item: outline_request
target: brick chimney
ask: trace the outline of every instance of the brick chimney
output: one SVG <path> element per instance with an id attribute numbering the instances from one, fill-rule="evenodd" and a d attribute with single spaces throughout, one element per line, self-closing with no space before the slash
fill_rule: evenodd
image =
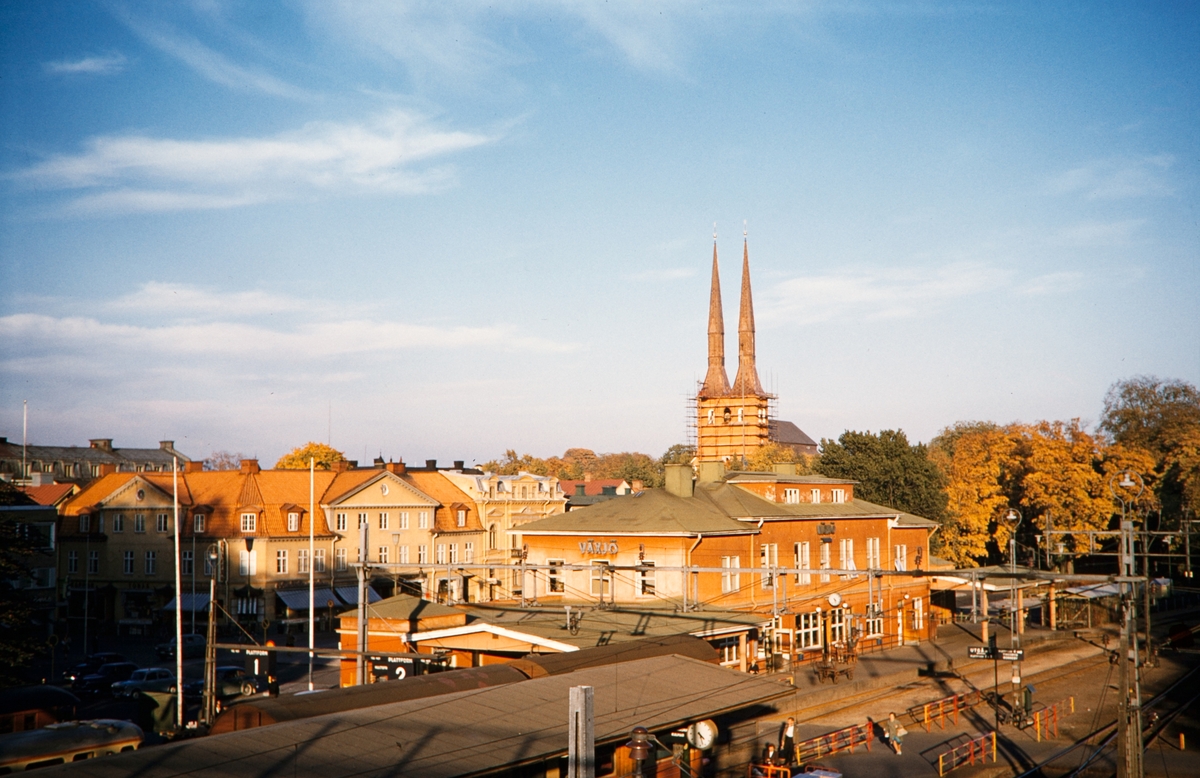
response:
<path id="1" fill-rule="evenodd" d="M 189 461 L 184 463 L 184 473 L 196 473 L 203 472 L 204 468 L 204 464 L 203 461 Z"/>
<path id="2" fill-rule="evenodd" d="M 244 459 L 240 461 L 240 472 L 243 474 L 255 474 L 260 472 L 261 470 L 257 459 Z"/>
<path id="3" fill-rule="evenodd" d="M 407 472 L 407 468 L 404 462 L 402 460 L 398 462 L 388 462 L 386 465 L 386 469 L 390 472 L 397 475 L 403 475 Z"/>
<path id="4" fill-rule="evenodd" d="M 103 463 L 99 465 L 99 475 L 102 476 L 110 474 L 114 474 L 118 472 L 118 467 L 117 463 Z"/>
<path id="5" fill-rule="evenodd" d="M 173 451 L 174 447 L 174 440 L 165 440 L 159 442 L 160 448 L 161 450 L 169 452 Z"/>
<path id="6" fill-rule="evenodd" d="M 332 463 L 332 471 L 336 473 L 343 473 L 350 469 L 351 463 L 346 460 L 339 460 Z"/>
<path id="7" fill-rule="evenodd" d="M 640 479 L 634 479 L 631 483 L 631 491 L 635 492 L 639 492 L 644 491 L 644 482 Z"/>
<path id="8" fill-rule="evenodd" d="M 437 459 L 426 459 L 426 469 L 433 470 L 437 469 Z"/>
<path id="9" fill-rule="evenodd" d="M 113 452 L 112 439 L 90 439 L 89 442 L 91 448 L 108 452 Z"/>

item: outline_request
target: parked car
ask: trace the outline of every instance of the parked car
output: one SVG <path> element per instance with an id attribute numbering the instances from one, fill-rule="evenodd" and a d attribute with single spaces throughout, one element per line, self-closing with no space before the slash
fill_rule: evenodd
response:
<path id="1" fill-rule="evenodd" d="M 197 634 L 184 634 L 183 639 L 183 652 L 184 658 L 199 658 L 205 656 L 206 640 L 205 635 Z M 176 642 L 174 638 L 166 643 L 158 644 L 155 649 L 157 655 L 162 661 L 175 658 Z"/>
<path id="2" fill-rule="evenodd" d="M 127 661 L 125 656 L 115 652 L 97 652 L 87 656 L 84 662 L 78 664 L 64 672 L 64 679 L 73 683 L 84 676 L 94 674 L 103 664 Z"/>
<path id="3" fill-rule="evenodd" d="M 239 696 L 248 696 L 266 690 L 267 686 L 265 678 L 246 673 L 243 666 L 219 666 L 215 669 L 216 679 L 215 693 L 218 700 L 223 700 Z M 186 696 L 197 698 L 202 696 L 204 691 L 204 681 L 200 680 L 186 684 L 184 688 Z"/>
<path id="4" fill-rule="evenodd" d="M 107 695 L 112 693 L 112 687 L 114 683 L 129 679 L 138 668 L 137 664 L 130 662 L 111 662 L 100 666 L 95 673 L 83 676 L 73 684 L 73 690 L 76 694 Z"/>
<path id="5" fill-rule="evenodd" d="M 177 689 L 176 679 L 173 671 L 163 668 L 146 668 L 134 671 L 128 680 L 119 681 L 112 684 L 112 694 L 116 697 L 134 697 L 140 692 L 152 692 L 175 693 Z"/>

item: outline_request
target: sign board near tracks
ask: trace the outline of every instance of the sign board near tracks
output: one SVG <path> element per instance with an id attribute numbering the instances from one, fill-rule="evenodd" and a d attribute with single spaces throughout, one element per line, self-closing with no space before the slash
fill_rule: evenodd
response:
<path id="1" fill-rule="evenodd" d="M 1005 661 L 1024 661 L 1024 649 L 994 649 L 989 646 L 968 646 L 968 658 L 973 659 L 987 659 Z"/>

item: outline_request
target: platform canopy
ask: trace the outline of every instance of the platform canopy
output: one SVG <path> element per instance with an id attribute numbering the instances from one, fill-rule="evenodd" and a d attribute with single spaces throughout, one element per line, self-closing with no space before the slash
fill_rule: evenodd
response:
<path id="1" fill-rule="evenodd" d="M 207 610 L 210 600 L 210 596 L 208 592 L 202 593 L 183 593 L 181 596 L 181 610 L 191 612 Z M 176 609 L 176 599 L 174 598 L 165 606 L 164 610 L 173 611 Z"/>
<path id="2" fill-rule="evenodd" d="M 306 587 L 294 589 L 279 589 L 275 592 L 289 609 L 299 611 L 307 611 L 309 607 L 309 589 Z M 341 607 L 341 602 L 328 587 L 315 587 L 313 600 L 316 609 L 328 607 L 329 601 L 333 602 L 335 607 Z"/>

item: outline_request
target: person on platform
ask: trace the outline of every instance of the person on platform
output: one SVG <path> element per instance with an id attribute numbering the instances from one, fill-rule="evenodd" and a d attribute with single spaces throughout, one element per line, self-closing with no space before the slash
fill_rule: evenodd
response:
<path id="1" fill-rule="evenodd" d="M 794 764 L 795 758 L 795 721 L 794 717 L 788 717 L 785 723 L 781 726 L 778 751 L 784 763 L 790 766 Z"/>
<path id="2" fill-rule="evenodd" d="M 902 755 L 902 744 L 903 738 L 907 733 L 905 729 L 897 719 L 895 713 L 891 712 L 888 719 L 885 723 L 885 728 L 888 740 L 897 755 Z"/>

